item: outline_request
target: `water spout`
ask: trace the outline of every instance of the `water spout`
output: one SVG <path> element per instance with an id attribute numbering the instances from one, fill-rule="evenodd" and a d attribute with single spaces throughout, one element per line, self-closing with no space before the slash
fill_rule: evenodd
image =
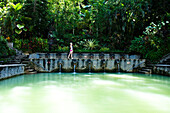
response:
<path id="1" fill-rule="evenodd" d="M 76 74 L 75 67 L 76 69 L 76 65 L 74 65 L 74 70 L 73 74 Z"/>
<path id="2" fill-rule="evenodd" d="M 74 66 L 74 73 L 75 71 L 75 64 Z"/>
<path id="3" fill-rule="evenodd" d="M 61 72 L 61 63 L 58 65 L 60 66 L 59 71 L 60 74 Z"/>
<path id="4" fill-rule="evenodd" d="M 91 67 L 90 69 L 91 65 L 89 63 L 89 74 L 91 71 Z"/>
<path id="5" fill-rule="evenodd" d="M 118 72 L 120 72 L 120 67 L 118 62 L 117 66 L 118 64 Z"/>
<path id="6" fill-rule="evenodd" d="M 117 65 L 118 72 L 120 72 L 120 62 L 121 61 L 117 60 L 116 59 Z"/>

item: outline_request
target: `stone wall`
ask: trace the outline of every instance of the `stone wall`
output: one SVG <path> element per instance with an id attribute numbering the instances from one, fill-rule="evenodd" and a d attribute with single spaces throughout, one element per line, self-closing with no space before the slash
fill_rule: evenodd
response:
<path id="1" fill-rule="evenodd" d="M 0 65 L 0 80 L 3 79 L 11 77 L 17 75 L 24 74 L 24 66 L 26 65 L 22 64 L 12 64 L 8 65 Z"/>
<path id="2" fill-rule="evenodd" d="M 158 64 L 160 65 L 155 65 L 153 68 L 153 72 L 154 74 L 158 74 L 170 76 L 170 65 L 162 65 Z"/>
<path id="3" fill-rule="evenodd" d="M 43 53 L 35 53 L 30 55 L 30 61 L 34 62 L 35 64 L 36 70 L 40 72 L 75 72 L 73 71 L 80 72 L 133 72 L 134 70 L 134 68 L 140 68 L 145 67 L 145 59 L 140 59 L 140 56 L 138 55 L 133 55 L 123 54 L 125 55 L 119 54 L 112 54 L 94 53 L 74 53 L 73 56 L 74 59 L 67 59 L 67 53 L 51 53 L 47 54 Z"/>

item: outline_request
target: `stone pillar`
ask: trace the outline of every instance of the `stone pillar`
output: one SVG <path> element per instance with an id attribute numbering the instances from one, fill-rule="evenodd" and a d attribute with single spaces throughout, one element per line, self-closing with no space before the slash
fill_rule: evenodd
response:
<path id="1" fill-rule="evenodd" d="M 23 74 L 24 72 L 25 67 L 23 65 L 22 68 Z"/>
<path id="2" fill-rule="evenodd" d="M 79 68 L 78 66 L 79 69 L 83 68 L 83 66 L 82 62 L 83 62 L 81 58 L 78 63 L 79 63 Z"/>
<path id="3" fill-rule="evenodd" d="M 84 59 L 84 63 L 83 61 L 82 63 L 85 69 L 87 66 L 86 64 L 87 60 L 88 59 Z"/>
<path id="4" fill-rule="evenodd" d="M 135 67 L 138 65 L 138 59 L 135 59 L 134 63 Z"/>
<path id="5" fill-rule="evenodd" d="M 56 59 L 56 53 L 54 53 L 54 59 Z"/>
<path id="6" fill-rule="evenodd" d="M 8 67 L 5 68 L 5 73 L 6 73 L 5 77 L 8 77 L 9 75 L 8 71 Z"/>
<path id="7" fill-rule="evenodd" d="M 68 61 L 70 60 L 63 60 L 64 64 L 62 67 L 64 69 L 68 69 L 68 63 L 69 65 Z"/>
<path id="8" fill-rule="evenodd" d="M 99 59 L 99 54 L 94 54 L 94 59 Z"/>
<path id="9" fill-rule="evenodd" d="M 67 53 L 62 53 L 61 55 L 61 59 L 66 59 L 67 57 Z"/>
<path id="10" fill-rule="evenodd" d="M 38 64 L 39 64 L 39 59 L 34 59 L 34 62 Z"/>
<path id="11" fill-rule="evenodd" d="M 106 69 L 110 70 L 110 71 L 114 69 L 114 60 L 108 60 L 107 62 Z"/>
<path id="12" fill-rule="evenodd" d="M 131 67 L 132 69 L 134 65 L 135 67 L 134 63 L 134 59 L 131 59 Z"/>
<path id="13" fill-rule="evenodd" d="M 53 57 L 53 53 L 50 53 L 50 58 L 48 59 L 52 59 Z"/>
<path id="14" fill-rule="evenodd" d="M 54 68 L 56 69 L 58 67 L 57 60 L 58 59 L 55 59 L 54 64 Z"/>
<path id="15" fill-rule="evenodd" d="M 12 76 L 11 66 L 10 68 L 9 66 L 8 70 L 9 76 Z"/>
<path id="16" fill-rule="evenodd" d="M 105 60 L 109 59 L 110 55 L 109 57 L 109 54 L 104 54 L 104 58 Z"/>
<path id="17" fill-rule="evenodd" d="M 72 60 L 68 60 L 68 69 L 72 69 L 71 64 Z"/>
<path id="18" fill-rule="evenodd" d="M 101 62 L 100 58 L 99 60 L 94 59 L 96 60 L 92 60 L 93 64 L 93 66 L 92 67 L 96 70 L 100 69 L 100 60 Z"/>
<path id="19" fill-rule="evenodd" d="M 50 59 L 50 71 L 53 70 L 53 59 Z"/>
<path id="20" fill-rule="evenodd" d="M 45 54 L 41 54 L 43 59 L 44 57 L 45 59 Z"/>
<path id="21" fill-rule="evenodd" d="M 48 71 L 48 59 L 45 59 L 45 70 Z"/>
<path id="22" fill-rule="evenodd" d="M 15 74 L 18 74 L 18 68 L 19 67 L 15 66 Z"/>
<path id="23" fill-rule="evenodd" d="M 124 72 L 125 68 L 124 63 L 124 59 L 122 59 L 120 63 L 120 67 Z"/>
<path id="24" fill-rule="evenodd" d="M 134 69 L 132 69 L 133 67 L 133 59 L 128 59 L 127 62 L 126 70 L 130 72 Z"/>
<path id="25" fill-rule="evenodd" d="M 126 53 L 124 57 L 126 58 L 124 59 L 129 59 L 129 55 L 127 54 Z"/>
<path id="26" fill-rule="evenodd" d="M 140 65 L 140 67 L 145 67 L 145 64 L 146 61 L 147 60 L 143 59 L 139 62 L 143 64 Z M 143 61 L 144 63 L 142 63 Z"/>
<path id="27" fill-rule="evenodd" d="M 115 59 L 120 59 L 120 54 L 115 54 Z"/>
<path id="28" fill-rule="evenodd" d="M 44 69 L 43 63 L 43 59 L 39 59 L 39 63 Z"/>

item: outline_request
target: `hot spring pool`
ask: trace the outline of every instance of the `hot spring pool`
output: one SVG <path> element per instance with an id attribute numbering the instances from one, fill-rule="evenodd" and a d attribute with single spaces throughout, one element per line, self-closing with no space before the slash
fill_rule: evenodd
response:
<path id="1" fill-rule="evenodd" d="M 134 74 L 130 73 L 112 73 L 114 74 L 100 73 L 91 74 L 85 73 L 78 74 L 64 73 L 60 74 L 56 73 L 42 73 L 40 74 L 28 75 L 24 75 L 12 78 L 6 80 L 0 81 L 0 113 L 170 113 L 170 77 L 155 75 Z"/>

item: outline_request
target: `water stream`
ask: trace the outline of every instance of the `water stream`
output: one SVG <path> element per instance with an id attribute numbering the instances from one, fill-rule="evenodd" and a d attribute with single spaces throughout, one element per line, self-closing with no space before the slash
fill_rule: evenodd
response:
<path id="1" fill-rule="evenodd" d="M 89 64 L 89 73 L 91 73 L 91 64 Z"/>
<path id="2" fill-rule="evenodd" d="M 73 74 L 76 74 L 75 67 L 76 69 L 76 65 L 74 63 L 74 70 Z"/>
<path id="3" fill-rule="evenodd" d="M 60 66 L 59 71 L 60 74 L 61 72 L 61 63 L 58 65 Z"/>

